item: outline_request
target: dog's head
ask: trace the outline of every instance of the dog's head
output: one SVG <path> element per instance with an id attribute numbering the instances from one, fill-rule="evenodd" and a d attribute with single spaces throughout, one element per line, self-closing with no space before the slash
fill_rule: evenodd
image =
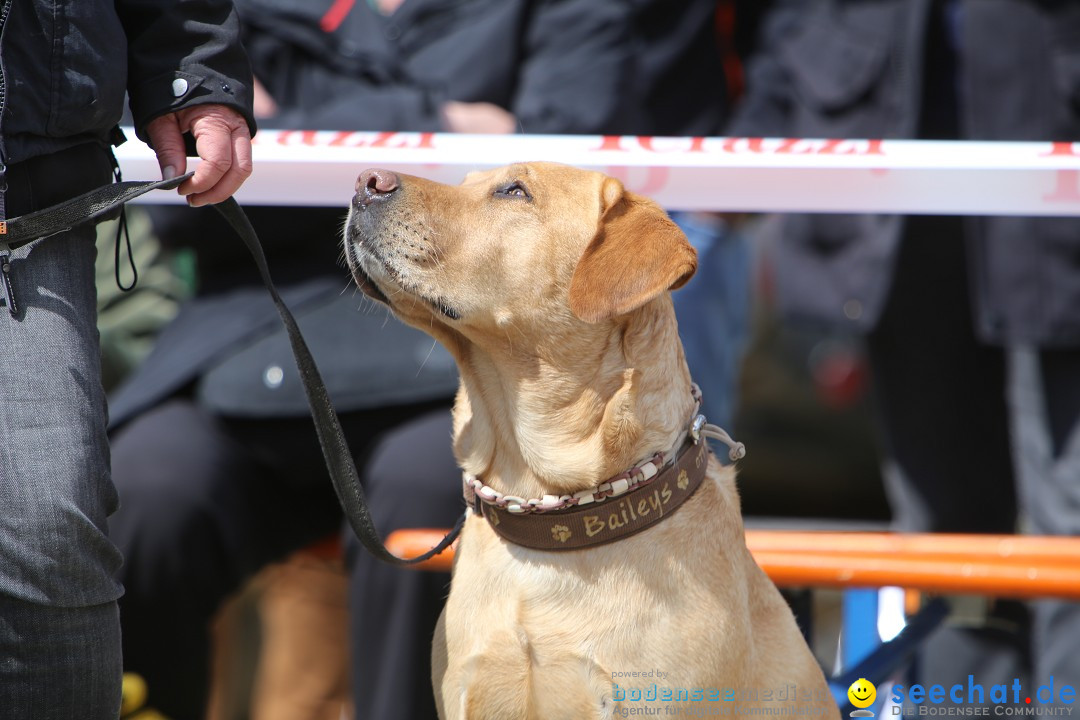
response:
<path id="1" fill-rule="evenodd" d="M 696 252 L 658 204 L 624 190 L 621 182 L 599 173 L 551 163 L 526 163 L 468 175 L 460 186 L 449 186 L 385 170 L 367 169 L 358 178 L 345 236 L 346 256 L 357 284 L 365 293 L 389 305 L 403 320 L 434 335 L 452 350 L 463 340 L 482 345 L 508 338 L 519 345 L 526 338 L 588 333 L 588 327 L 613 322 L 686 282 L 696 269 Z"/>
<path id="2" fill-rule="evenodd" d="M 468 175 L 460 186 L 448 186 L 383 170 L 368 170 L 360 174 L 346 230 L 345 251 L 357 284 L 369 295 L 388 304 L 401 319 L 438 339 L 457 359 L 463 383 L 454 411 L 455 453 L 466 472 L 489 477 L 536 477 L 536 485 L 515 486 L 522 492 L 571 492 L 600 482 L 643 454 L 671 446 L 690 409 L 689 382 L 668 291 L 685 283 L 696 269 L 696 253 L 683 234 L 656 203 L 625 191 L 619 182 L 602 174 L 549 163 L 528 163 Z"/>

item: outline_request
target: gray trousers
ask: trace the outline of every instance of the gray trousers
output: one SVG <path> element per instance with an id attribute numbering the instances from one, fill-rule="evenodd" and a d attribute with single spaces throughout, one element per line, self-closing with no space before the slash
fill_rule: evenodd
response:
<path id="1" fill-rule="evenodd" d="M 1014 425 L 1013 439 L 1020 481 L 1020 503 L 1025 529 L 1034 534 L 1080 536 L 1080 373 L 1080 349 L 1045 350 L 1035 351 L 1029 348 L 1017 348 L 1010 353 L 1010 400 Z M 1075 686 L 1080 682 L 1080 654 L 1076 651 L 1080 638 L 1080 604 L 1050 599 L 1032 602 L 1034 674 L 1040 681 L 1049 682 L 1050 677 Z"/>
<path id="2" fill-rule="evenodd" d="M 113 436 L 114 477 L 123 505 L 112 521 L 113 537 L 126 556 L 121 576 L 127 592 L 121 602 L 125 669 L 143 676 L 149 687 L 149 705 L 174 720 L 196 720 L 205 716 L 210 676 L 210 624 L 221 602 L 261 567 L 342 528 L 341 511 L 331 487 L 310 417 L 237 418 L 217 415 L 180 395 L 134 418 Z M 445 598 L 449 576 L 387 566 L 349 542 L 353 696 L 357 719 L 424 720 L 435 717 L 430 668 L 431 637 Z M 463 510 L 459 470 L 451 452 L 449 399 L 422 404 L 342 412 L 342 426 L 362 480 L 374 523 L 383 534 L 400 528 L 452 526 Z"/>
<path id="3" fill-rule="evenodd" d="M 908 232 L 899 255 L 889 303 L 868 344 L 887 455 L 885 482 L 898 530 L 929 532 L 1012 533 L 1018 529 L 1035 534 L 1080 536 L 1080 348 L 1044 349 L 1019 354 L 980 342 L 974 333 L 960 218 L 915 217 L 908 221 Z M 983 622 L 954 621 L 929 639 L 916 672 L 916 680 L 929 684 L 965 684 L 969 673 L 987 687 L 1020 679 L 1026 689 L 1055 682 L 1075 686 L 1080 678 L 1080 604 L 1050 599 L 1026 604 L 996 599 Z"/>
<path id="4" fill-rule="evenodd" d="M 0 306 L 0 575 L 0 707 L 6 719 L 97 718 L 113 720 L 119 715 L 121 668 L 119 624 L 116 601 L 122 590 L 114 578 L 122 559 L 107 535 L 107 518 L 118 502 L 109 474 L 105 397 L 101 385 L 94 284 L 95 228 L 85 227 L 23 247 L 12 254 L 12 278 L 21 307 L 17 318 Z"/>

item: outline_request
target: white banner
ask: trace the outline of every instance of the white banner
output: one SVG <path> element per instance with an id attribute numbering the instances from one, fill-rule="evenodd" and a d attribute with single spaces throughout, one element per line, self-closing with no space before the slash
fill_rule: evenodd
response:
<path id="1" fill-rule="evenodd" d="M 495 136 L 415 133 L 260 130 L 254 142 L 254 172 L 236 197 L 241 203 L 307 206 L 348 206 L 357 174 L 367 167 L 381 167 L 457 185 L 467 172 L 523 161 L 546 160 L 599 170 L 621 179 L 630 190 L 650 196 L 670 210 L 855 212 L 1009 215 L 1080 215 L 1080 143 L 777 139 L 773 138 L 685 138 L 541 135 Z M 160 175 L 153 153 L 126 128 L 130 140 L 116 150 L 126 180 L 157 179 Z M 165 202 L 176 198 L 158 191 L 142 198 L 147 202 Z"/>

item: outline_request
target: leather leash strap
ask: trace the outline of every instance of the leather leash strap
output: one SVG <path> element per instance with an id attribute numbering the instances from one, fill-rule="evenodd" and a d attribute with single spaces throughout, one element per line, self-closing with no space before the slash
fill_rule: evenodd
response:
<path id="1" fill-rule="evenodd" d="M 435 548 L 415 558 L 402 559 L 389 552 L 383 544 L 372 520 L 361 484 L 339 421 L 311 353 L 292 314 L 282 300 L 271 278 L 263 249 L 246 215 L 234 199 L 230 198 L 215 207 L 239 235 L 250 252 L 285 327 L 302 380 L 327 468 L 340 503 L 352 528 L 365 548 L 381 561 L 400 566 L 416 564 L 441 553 L 457 538 L 465 519 L 464 512 L 454 528 Z M 0 234 L 0 245 L 16 248 L 38 239 L 59 233 L 108 214 L 127 202 L 155 189 L 174 189 L 194 173 L 190 173 L 170 180 L 115 183 L 101 187 L 60 204 L 6 221 L 6 232 Z"/>
<path id="2" fill-rule="evenodd" d="M 0 243 L 14 249 L 38 239 L 50 236 L 102 217 L 118 209 L 127 202 L 156 189 L 173 190 L 195 173 L 190 173 L 168 180 L 139 182 L 133 181 L 109 184 L 44 209 L 7 220 L 4 232 L 0 233 Z"/>

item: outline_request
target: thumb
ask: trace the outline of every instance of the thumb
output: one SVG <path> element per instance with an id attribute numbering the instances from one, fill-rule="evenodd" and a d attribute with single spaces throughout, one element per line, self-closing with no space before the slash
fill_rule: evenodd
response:
<path id="1" fill-rule="evenodd" d="M 151 146 L 155 151 L 163 179 L 168 180 L 182 174 L 186 171 L 186 156 L 185 145 L 176 115 L 172 113 L 155 118 L 147 125 L 147 133 Z"/>

